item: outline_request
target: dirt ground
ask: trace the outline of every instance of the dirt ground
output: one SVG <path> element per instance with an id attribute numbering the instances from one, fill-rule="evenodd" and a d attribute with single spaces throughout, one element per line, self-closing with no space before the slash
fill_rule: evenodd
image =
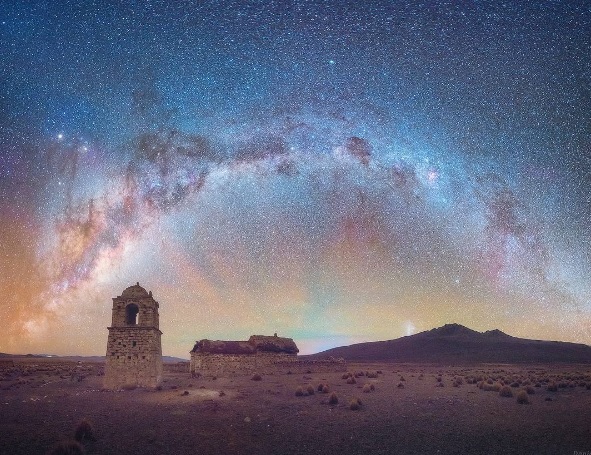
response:
<path id="1" fill-rule="evenodd" d="M 86 440 L 84 444 L 87 454 L 404 454 L 558 454 L 573 455 L 577 452 L 591 452 L 591 389 L 591 365 L 554 366 L 479 365 L 459 367 L 405 364 L 350 364 L 348 368 L 356 381 L 348 384 L 342 373 L 272 374 L 255 381 L 250 376 L 193 378 L 188 374 L 167 371 L 161 390 L 130 390 L 115 392 L 101 390 L 103 365 L 98 363 L 72 363 L 54 360 L 25 359 L 16 363 L 0 363 L 0 454 L 44 454 L 57 442 L 74 436 L 75 429 L 83 418 L 92 423 L 95 440 Z M 528 386 L 533 394 L 527 395 L 530 404 L 518 404 L 517 393 Z M 497 390 L 502 383 L 509 385 L 513 397 L 502 397 Z M 361 399 L 360 410 L 350 410 L 350 400 Z M 328 404 L 332 392 L 337 394 L 338 404 Z M 329 393 L 318 392 L 318 384 L 328 385 Z M 364 384 L 374 384 L 375 391 L 364 392 Z M 297 387 L 303 387 L 304 396 L 296 396 Z M 313 396 L 306 392 L 307 385 L 315 389 Z M 558 391 L 546 390 L 554 381 Z"/>

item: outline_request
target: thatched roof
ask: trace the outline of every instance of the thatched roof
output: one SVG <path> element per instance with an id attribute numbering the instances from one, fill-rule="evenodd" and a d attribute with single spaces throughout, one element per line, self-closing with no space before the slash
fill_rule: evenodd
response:
<path id="1" fill-rule="evenodd" d="M 258 352 L 267 352 L 278 353 L 297 354 L 299 351 L 293 339 L 274 336 L 253 335 L 246 341 L 224 341 L 216 340 L 216 341 L 204 339 L 197 342 L 191 352 L 207 353 L 214 354 L 254 354 Z"/>
<path id="2" fill-rule="evenodd" d="M 257 351 L 296 354 L 300 351 L 293 340 L 294 339 L 275 336 L 252 335 L 249 339 L 249 343 L 253 344 L 256 347 Z"/>

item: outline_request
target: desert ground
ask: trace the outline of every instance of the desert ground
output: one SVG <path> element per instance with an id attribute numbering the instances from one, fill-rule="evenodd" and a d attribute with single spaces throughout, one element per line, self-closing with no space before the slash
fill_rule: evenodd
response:
<path id="1" fill-rule="evenodd" d="M 105 391 L 101 389 L 103 364 L 25 358 L 0 364 L 0 454 L 45 454 L 59 441 L 72 439 L 81 421 L 85 418 L 92 426 L 82 441 L 86 454 L 458 454 L 573 454 L 591 452 L 591 365 L 486 365 L 348 364 L 349 377 L 342 372 L 295 374 L 279 372 L 259 376 L 211 377 L 196 377 L 167 368 L 161 390 L 143 390 Z M 512 396 L 506 397 L 499 393 L 504 384 L 509 391 Z M 329 403 L 334 391 L 339 403 Z M 518 403 L 518 397 L 527 399 L 528 403 Z M 361 406 L 350 406 L 360 398 Z M 318 390 L 321 384 L 327 386 L 324 392 Z"/>

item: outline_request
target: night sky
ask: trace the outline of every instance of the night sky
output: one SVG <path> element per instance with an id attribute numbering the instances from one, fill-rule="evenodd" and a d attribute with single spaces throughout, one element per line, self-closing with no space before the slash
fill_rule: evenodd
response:
<path id="1" fill-rule="evenodd" d="M 104 355 L 113 298 L 138 280 L 159 302 L 164 354 L 186 357 L 196 339 L 245 339 L 253 333 L 292 336 L 304 354 L 359 341 L 390 339 L 454 322 L 482 331 L 497 328 L 515 336 L 591 343 L 591 7 L 588 1 L 495 1 L 437 2 L 312 0 L 274 1 L 0 1 L 0 352 Z"/>

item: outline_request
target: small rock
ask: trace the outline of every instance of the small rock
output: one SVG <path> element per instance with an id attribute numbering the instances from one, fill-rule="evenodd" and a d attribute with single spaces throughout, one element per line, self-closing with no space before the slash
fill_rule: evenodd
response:
<path id="1" fill-rule="evenodd" d="M 244 422 L 248 423 L 251 422 L 251 418 L 247 416 L 246 418 L 245 416 Z"/>

